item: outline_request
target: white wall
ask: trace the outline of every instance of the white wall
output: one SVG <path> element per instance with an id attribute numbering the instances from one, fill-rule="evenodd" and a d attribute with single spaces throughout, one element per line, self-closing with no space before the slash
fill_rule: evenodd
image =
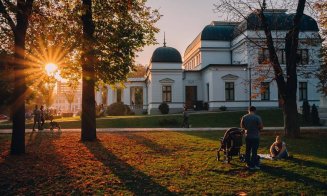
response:
<path id="1" fill-rule="evenodd" d="M 205 68 L 207 65 L 212 64 L 231 64 L 231 53 L 229 49 L 225 50 L 202 50 L 202 64 L 201 68 Z"/>

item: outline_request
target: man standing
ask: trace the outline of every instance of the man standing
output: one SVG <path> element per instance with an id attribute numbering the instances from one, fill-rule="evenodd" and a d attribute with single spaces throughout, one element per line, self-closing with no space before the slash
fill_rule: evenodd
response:
<path id="1" fill-rule="evenodd" d="M 39 127 L 39 130 L 43 130 L 44 128 L 43 127 L 45 120 L 44 106 L 42 105 L 40 108 L 40 116 L 39 120 L 40 118 L 40 123 L 41 123 Z"/>
<path id="2" fill-rule="evenodd" d="M 254 106 L 250 106 L 248 110 L 248 114 L 244 115 L 241 120 L 240 126 L 245 129 L 245 133 L 246 137 L 245 136 L 246 146 L 246 151 L 245 158 L 247 165 L 248 169 L 260 169 L 259 165 L 259 161 L 257 156 L 257 152 L 259 145 L 259 131 L 263 129 L 263 124 L 260 116 L 256 115 L 256 109 Z"/>
<path id="3" fill-rule="evenodd" d="M 183 115 L 183 120 L 182 127 L 185 128 L 189 128 L 189 113 L 188 115 L 186 106 L 184 106 Z"/>
<path id="4" fill-rule="evenodd" d="M 35 109 L 33 111 L 33 117 L 34 123 L 33 121 L 33 126 L 32 130 L 35 131 L 35 126 L 37 123 L 39 128 L 40 126 L 40 110 L 38 109 L 38 105 L 35 105 Z"/>

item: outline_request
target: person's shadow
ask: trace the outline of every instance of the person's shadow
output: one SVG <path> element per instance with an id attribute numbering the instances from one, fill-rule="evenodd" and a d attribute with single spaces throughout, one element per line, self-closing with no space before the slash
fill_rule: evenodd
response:
<path id="1" fill-rule="evenodd" d="M 100 161 L 107 167 L 119 178 L 126 188 L 132 192 L 136 195 L 177 195 L 176 193 L 171 192 L 165 187 L 152 180 L 150 176 L 146 175 L 146 174 L 130 165 L 118 157 L 109 150 L 98 140 L 93 142 L 84 142 L 84 144 L 96 158 Z"/>

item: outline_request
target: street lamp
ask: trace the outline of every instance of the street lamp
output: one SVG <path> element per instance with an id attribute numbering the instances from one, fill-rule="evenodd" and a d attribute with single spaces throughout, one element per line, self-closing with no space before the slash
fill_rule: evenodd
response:
<path id="1" fill-rule="evenodd" d="M 252 85 L 251 70 L 252 69 L 249 65 L 248 67 L 243 69 L 246 71 L 248 70 L 249 74 L 249 107 L 253 106 L 252 105 Z"/>

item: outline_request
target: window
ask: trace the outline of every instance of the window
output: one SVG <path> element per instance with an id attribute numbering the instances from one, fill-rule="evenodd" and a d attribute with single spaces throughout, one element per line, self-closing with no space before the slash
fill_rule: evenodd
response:
<path id="1" fill-rule="evenodd" d="M 277 54 L 278 60 L 280 64 L 286 64 L 286 54 L 284 49 L 279 49 L 278 51 L 277 49 Z"/>
<path id="2" fill-rule="evenodd" d="M 261 85 L 261 100 L 270 100 L 270 83 L 268 82 L 262 82 Z"/>
<path id="3" fill-rule="evenodd" d="M 117 89 L 117 100 L 115 101 L 120 102 L 122 101 L 122 90 L 121 89 Z"/>
<path id="4" fill-rule="evenodd" d="M 258 63 L 261 64 L 265 64 L 269 63 L 269 53 L 268 49 L 262 48 L 263 49 L 259 49 L 258 59 Z"/>
<path id="5" fill-rule="evenodd" d="M 297 51 L 298 59 L 299 57 L 298 62 L 298 63 L 303 65 L 308 64 L 309 60 L 308 51 L 307 49 L 300 49 Z"/>
<path id="6" fill-rule="evenodd" d="M 137 107 L 142 108 L 143 106 L 143 87 L 131 87 L 130 90 L 130 102 L 133 107 Z"/>
<path id="7" fill-rule="evenodd" d="M 102 104 L 107 105 L 108 95 L 108 88 L 107 87 L 103 87 L 101 93 Z"/>
<path id="8" fill-rule="evenodd" d="M 225 97 L 226 101 L 233 101 L 234 99 L 234 82 L 225 82 Z"/>
<path id="9" fill-rule="evenodd" d="M 165 102 L 170 102 L 172 101 L 172 97 L 171 86 L 162 86 L 162 101 Z"/>
<path id="10" fill-rule="evenodd" d="M 307 100 L 307 82 L 299 82 L 299 99 L 300 101 Z"/>
<path id="11" fill-rule="evenodd" d="M 300 49 L 297 51 L 298 57 L 298 63 L 303 65 L 309 63 L 309 60 L 308 49 Z M 258 63 L 261 64 L 265 64 L 269 63 L 269 50 L 266 48 L 261 48 L 263 49 L 259 49 L 258 59 Z M 280 64 L 286 64 L 286 54 L 285 49 L 278 49 L 280 50 L 276 50 L 277 57 Z"/>

